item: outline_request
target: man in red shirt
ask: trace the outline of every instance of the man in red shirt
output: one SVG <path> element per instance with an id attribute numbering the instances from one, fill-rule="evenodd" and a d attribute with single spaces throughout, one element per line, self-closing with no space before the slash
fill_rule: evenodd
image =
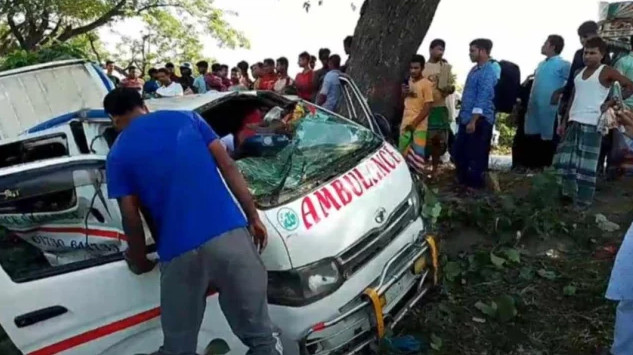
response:
<path id="1" fill-rule="evenodd" d="M 137 68 L 134 66 L 129 66 L 127 70 L 127 77 L 122 80 L 120 85 L 123 87 L 132 88 L 138 91 L 142 95 L 143 92 L 144 80 L 138 77 Z"/>
<path id="2" fill-rule="evenodd" d="M 298 96 L 307 101 L 312 101 L 314 97 L 315 92 L 314 79 L 314 72 L 311 67 L 310 62 L 311 57 L 309 53 L 304 52 L 299 55 L 298 64 L 302 71 L 296 75 L 295 82 L 295 87 L 297 88 Z"/>
<path id="3" fill-rule="evenodd" d="M 255 83 L 255 90 L 261 90 L 270 91 L 274 90 L 274 86 L 276 81 L 277 81 L 277 77 L 274 72 L 275 68 L 275 61 L 269 58 L 264 60 L 263 65 L 260 76 Z"/>
<path id="4" fill-rule="evenodd" d="M 220 74 L 222 66 L 218 63 L 214 63 L 211 68 L 211 73 L 207 73 L 205 76 L 205 80 L 210 90 L 221 91 L 227 91 L 228 87 L 224 83 Z"/>

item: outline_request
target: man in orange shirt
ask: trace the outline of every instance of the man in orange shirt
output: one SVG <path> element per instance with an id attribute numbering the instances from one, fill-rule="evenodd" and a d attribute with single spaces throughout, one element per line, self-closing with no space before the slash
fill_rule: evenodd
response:
<path id="1" fill-rule="evenodd" d="M 403 84 L 402 91 L 405 107 L 401 126 L 399 144 L 399 149 L 407 159 L 407 163 L 419 174 L 423 174 L 423 168 L 425 161 L 425 149 L 427 136 L 428 118 L 434 100 L 433 95 L 433 83 L 427 79 L 423 78 L 422 74 L 425 64 L 425 58 L 421 55 L 415 55 L 410 62 L 410 77 L 407 84 Z"/>

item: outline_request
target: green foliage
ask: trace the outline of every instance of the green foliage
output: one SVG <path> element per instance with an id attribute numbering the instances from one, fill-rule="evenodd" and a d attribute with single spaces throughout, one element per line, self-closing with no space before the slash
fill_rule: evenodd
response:
<path id="1" fill-rule="evenodd" d="M 232 28 L 226 20 L 227 13 L 213 6 L 213 2 L 208 0 L 11 0 L 11 6 L 8 5 L 9 0 L 0 0 L 0 40 L 0 54 L 7 53 L 17 49 L 32 51 L 55 42 L 67 42 L 90 33 L 103 26 L 110 25 L 122 20 L 133 19 L 141 20 L 145 27 L 137 34 L 122 34 L 120 48 L 128 48 L 122 55 L 128 61 L 149 61 L 153 53 L 157 61 L 165 56 L 180 60 L 190 60 L 194 57 L 199 57 L 201 46 L 200 38 L 204 36 L 215 38 L 220 44 L 230 48 L 241 47 L 248 47 L 249 43 L 242 33 Z M 137 48 L 140 42 L 146 42 L 147 47 Z M 9 22 L 15 25 L 7 31 Z"/>
<path id="2" fill-rule="evenodd" d="M 566 219 L 567 215 L 562 214 L 562 208 L 558 198 L 559 194 L 556 173 L 552 170 L 548 170 L 532 177 L 527 193 L 519 194 L 503 194 L 484 196 L 475 200 L 462 201 L 445 206 L 443 213 L 440 217 L 441 224 L 449 224 L 460 223 L 464 225 L 475 227 L 487 235 L 511 238 L 505 241 L 511 246 L 523 236 L 531 234 L 546 237 L 557 233 L 572 234 L 575 230 L 578 216 L 574 216 L 575 219 Z"/>
<path id="3" fill-rule="evenodd" d="M 418 187 L 423 195 L 422 208 L 422 216 L 426 222 L 429 230 L 435 230 L 437 227 L 437 221 L 440 216 L 442 211 L 442 207 L 438 197 L 438 190 L 429 188 L 428 186 L 421 181 L 418 182 Z"/>
<path id="4" fill-rule="evenodd" d="M 81 46 L 76 44 L 70 44 L 64 43 L 44 47 L 39 50 L 30 52 L 25 50 L 15 50 L 4 57 L 0 62 L 0 70 L 7 70 L 42 63 L 60 60 L 79 58 L 85 58 L 86 54 Z"/>
<path id="5" fill-rule="evenodd" d="M 516 133 L 516 128 L 511 115 L 505 113 L 497 114 L 495 125 L 497 130 L 499 131 L 499 143 L 496 149 L 501 153 L 506 154 L 510 153 L 514 137 Z"/>

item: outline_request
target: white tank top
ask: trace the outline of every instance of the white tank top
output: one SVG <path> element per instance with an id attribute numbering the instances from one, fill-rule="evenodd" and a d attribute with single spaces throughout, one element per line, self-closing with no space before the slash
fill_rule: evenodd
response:
<path id="1" fill-rule="evenodd" d="M 573 121 L 589 125 L 597 125 L 601 112 L 601 106 L 607 98 L 611 89 L 603 86 L 600 82 L 599 77 L 605 65 L 601 65 L 590 77 L 584 80 L 583 77 L 586 67 L 574 78 L 575 94 L 570 112 L 570 121 Z"/>

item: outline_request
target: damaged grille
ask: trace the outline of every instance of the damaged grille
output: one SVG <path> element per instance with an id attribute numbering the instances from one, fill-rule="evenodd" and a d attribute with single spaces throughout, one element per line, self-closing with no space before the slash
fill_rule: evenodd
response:
<path id="1" fill-rule="evenodd" d="M 337 258 L 342 267 L 343 274 L 346 279 L 351 276 L 377 255 L 395 239 L 415 218 L 415 213 L 412 199 L 408 198 L 402 204 L 398 206 L 390 216 L 382 227 L 374 229 L 369 232 L 358 241 L 338 256 Z"/>

